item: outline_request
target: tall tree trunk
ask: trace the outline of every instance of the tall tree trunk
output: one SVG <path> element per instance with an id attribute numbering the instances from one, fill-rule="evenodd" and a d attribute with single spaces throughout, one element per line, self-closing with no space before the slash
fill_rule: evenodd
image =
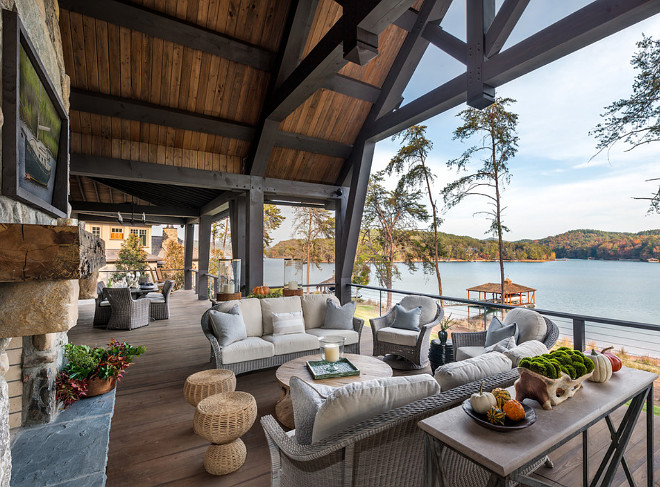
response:
<path id="1" fill-rule="evenodd" d="M 499 260 L 500 270 L 501 292 L 501 304 L 505 303 L 504 269 L 503 243 L 502 233 L 501 214 L 501 208 L 498 173 L 495 169 L 495 183 L 496 205 L 496 221 L 498 238 Z"/>
<path id="2" fill-rule="evenodd" d="M 225 257 L 226 243 L 228 235 L 229 227 L 229 219 L 225 219 L 225 225 L 223 237 L 223 240 L 222 255 L 224 259 Z"/>
<path id="3" fill-rule="evenodd" d="M 393 240 L 394 239 L 390 238 L 390 242 L 389 259 L 386 271 L 386 289 L 392 289 L 393 281 L 393 276 L 394 256 L 394 249 Z M 387 292 L 386 310 L 388 311 L 392 308 L 392 292 Z"/>
<path id="4" fill-rule="evenodd" d="M 439 257 L 438 240 L 437 217 L 437 213 L 435 201 L 433 200 L 429 177 L 426 168 L 424 161 L 422 161 L 422 165 L 424 168 L 428 194 L 430 202 L 432 209 L 433 225 L 434 235 L 434 262 L 437 281 L 438 287 L 438 294 L 442 296 L 443 292 L 442 287 L 442 282 L 440 273 L 439 268 Z"/>
<path id="5" fill-rule="evenodd" d="M 307 284 L 310 285 L 310 263 L 311 255 L 312 233 L 312 216 L 310 211 L 308 215 L 308 227 L 307 250 L 307 267 L 306 271 L 307 277 Z"/>

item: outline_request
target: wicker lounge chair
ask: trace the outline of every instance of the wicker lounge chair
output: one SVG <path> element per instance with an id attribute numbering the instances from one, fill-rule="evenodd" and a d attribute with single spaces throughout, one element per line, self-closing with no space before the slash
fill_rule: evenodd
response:
<path id="1" fill-rule="evenodd" d="M 432 298 L 420 296 L 406 296 L 401 300 L 400 305 L 409 310 L 419 306 L 423 307 L 422 319 L 425 323 L 420 323 L 420 332 L 413 336 L 410 331 L 397 329 L 391 327 L 395 317 L 395 312 L 394 308 L 380 318 L 370 319 L 373 340 L 373 356 L 392 354 L 404 358 L 411 364 L 408 368 L 422 368 L 428 365 L 428 355 L 430 344 L 430 337 L 433 326 L 438 325 L 444 314 L 442 307 Z M 429 317 L 425 321 L 424 316 Z"/>
<path id="2" fill-rule="evenodd" d="M 163 286 L 162 293 L 150 293 L 145 297 L 150 300 L 150 314 L 152 319 L 157 320 L 169 319 L 170 315 L 169 304 L 169 296 L 173 288 L 174 281 L 170 280 L 166 280 Z"/>
<path id="3" fill-rule="evenodd" d="M 130 288 L 106 288 L 105 291 L 111 306 L 112 312 L 106 329 L 117 329 L 130 330 L 149 325 L 150 299 L 144 299 L 134 300 L 131 296 Z"/>
<path id="4" fill-rule="evenodd" d="M 261 418 L 271 455 L 271 487 L 296 487 L 306 485 L 317 487 L 333 487 L 338 485 L 358 487 L 421 487 L 424 483 L 425 472 L 424 468 L 423 431 L 416 425 L 420 420 L 457 406 L 479 389 L 481 382 L 485 382 L 487 391 L 497 387 L 509 387 L 519 377 L 516 369 L 425 398 L 366 420 L 332 436 L 309 445 L 300 445 L 295 438 L 285 432 L 274 418 L 269 415 Z M 456 473 L 456 479 L 448 479 L 447 487 L 482 487 L 487 485 L 490 473 L 460 455 L 445 449 L 441 456 L 448 470 Z M 538 467 L 547 459 L 542 459 L 530 471 Z"/>
<path id="5" fill-rule="evenodd" d="M 102 328 L 106 327 L 111 316 L 111 306 L 104 293 L 106 287 L 104 281 L 99 281 L 97 284 L 97 296 L 95 299 L 95 310 L 93 322 L 93 326 Z"/>

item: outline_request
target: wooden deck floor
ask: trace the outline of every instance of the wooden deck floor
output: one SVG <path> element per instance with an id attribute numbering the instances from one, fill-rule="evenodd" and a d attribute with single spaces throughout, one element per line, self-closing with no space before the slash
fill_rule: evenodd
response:
<path id="1" fill-rule="evenodd" d="M 137 360 L 118 387 L 116 406 L 110 437 L 110 450 L 107 470 L 108 486 L 219 486 L 264 487 L 269 485 L 270 459 L 264 435 L 258 421 L 243 438 L 248 450 L 247 462 L 236 472 L 224 477 L 214 477 L 204 472 L 203 457 L 208 443 L 192 432 L 193 408 L 183 399 L 182 390 L 185 378 L 192 373 L 209 368 L 209 345 L 200 328 L 199 319 L 209 302 L 198 301 L 192 292 L 178 291 L 171 296 L 171 319 L 153 322 L 148 327 L 130 331 L 109 331 L 92 328 L 93 302 L 81 302 L 79 322 L 68 334 L 72 343 L 105 344 L 111 337 L 147 346 L 147 353 Z M 581 441 L 574 439 L 553 453 L 554 469 L 540 469 L 539 475 L 554 485 L 571 487 L 581 485 Z M 266 414 L 274 414 L 274 407 L 280 392 L 275 376 L 275 369 L 239 375 L 236 389 L 250 392 L 257 400 L 259 417 Z M 638 485 L 645 485 L 645 446 L 644 419 L 643 412 L 626 455 Z M 593 474 L 609 442 L 606 424 L 602 422 L 590 430 L 590 463 Z M 660 480 L 660 422 L 656 421 L 655 478 Z M 371 332 L 366 328 L 362 342 L 362 354 L 371 353 Z M 620 471 L 614 486 L 628 485 Z"/>

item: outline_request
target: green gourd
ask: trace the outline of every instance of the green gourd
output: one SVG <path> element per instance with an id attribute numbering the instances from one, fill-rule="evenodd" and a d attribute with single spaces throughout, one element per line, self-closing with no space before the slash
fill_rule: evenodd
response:
<path id="1" fill-rule="evenodd" d="M 491 424 L 504 425 L 505 421 L 505 413 L 501 409 L 497 408 L 491 408 L 486 412 L 487 419 Z"/>

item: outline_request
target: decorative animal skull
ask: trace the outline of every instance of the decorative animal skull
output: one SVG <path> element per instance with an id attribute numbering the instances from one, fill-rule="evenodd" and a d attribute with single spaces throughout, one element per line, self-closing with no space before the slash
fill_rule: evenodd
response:
<path id="1" fill-rule="evenodd" d="M 516 399 L 519 401 L 528 398 L 536 400 L 544 409 L 549 410 L 573 396 L 582 386 L 582 382 L 592 375 L 590 373 L 573 380 L 566 374 L 562 372 L 561 378 L 555 379 L 551 379 L 536 373 L 526 368 L 519 368 L 520 378 L 515 383 Z"/>

